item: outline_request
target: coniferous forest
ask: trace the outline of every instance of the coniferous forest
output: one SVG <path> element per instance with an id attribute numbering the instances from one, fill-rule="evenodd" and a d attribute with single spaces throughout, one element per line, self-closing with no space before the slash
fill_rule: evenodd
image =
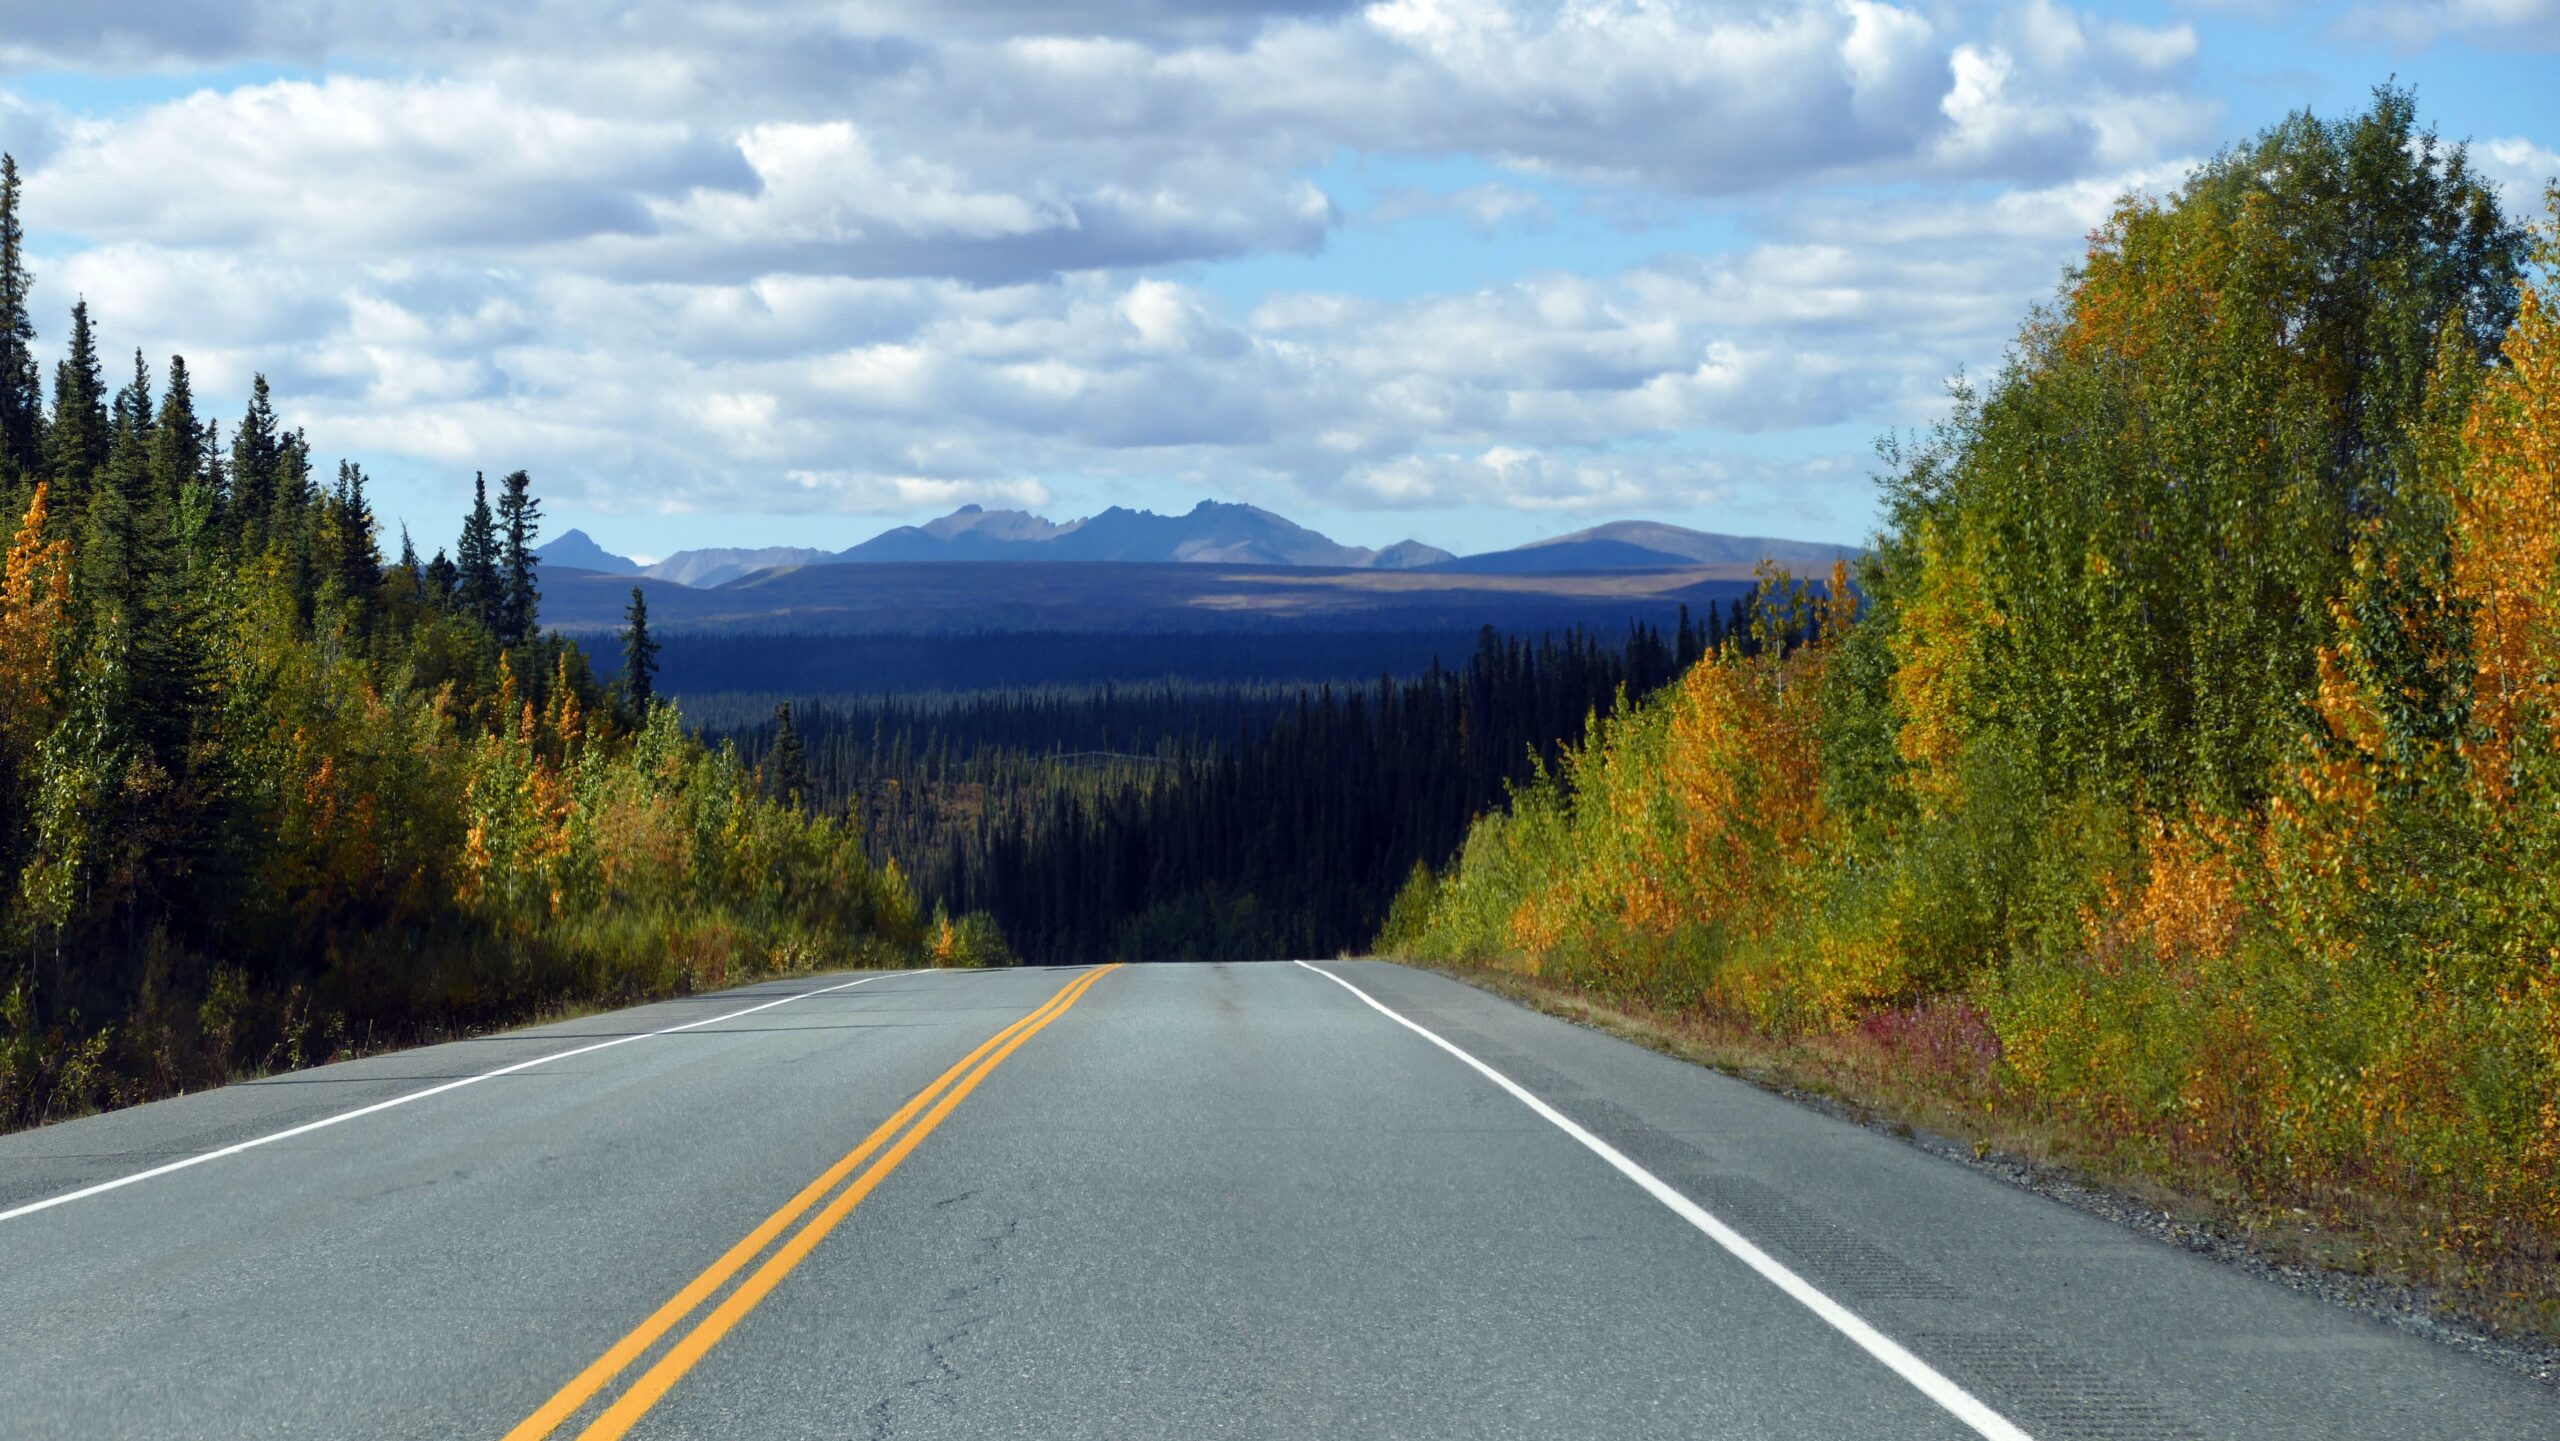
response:
<path id="1" fill-rule="evenodd" d="M 737 750 L 769 776 L 797 775 L 814 806 L 850 818 L 879 854 L 895 857 L 928 901 L 956 914 L 985 912 L 1023 959 L 1045 962 L 1329 956 L 1366 945 L 1410 870 L 1446 860 L 1473 817 L 1543 771 L 1592 720 L 1667 683 L 1737 626 L 1751 645 L 1747 602 L 1728 613 L 1681 621 L 1669 637 L 1641 624 L 1612 639 L 1577 631 L 1534 639 L 1482 632 L 1462 665 L 1362 687 L 1145 687 L 1092 692 L 802 705 L 734 733 Z"/>
<path id="2" fill-rule="evenodd" d="M 0 506 L 10 530 L 0 600 L 0 1126 L 23 1123 L 560 1004 L 708 986 L 782 967 L 909 960 L 922 954 L 913 899 L 844 827 L 768 797 L 734 756 L 706 749 L 638 682 L 604 687 L 577 648 L 539 630 L 539 501 L 523 471 L 477 487 L 456 539 L 423 562 L 407 535 L 387 558 L 359 466 L 323 473 L 303 434 L 279 415 L 263 377 L 227 426 L 195 390 L 183 358 L 110 365 L 101 318 L 75 307 L 48 393 L 36 364 L 16 166 L 0 160 Z"/>

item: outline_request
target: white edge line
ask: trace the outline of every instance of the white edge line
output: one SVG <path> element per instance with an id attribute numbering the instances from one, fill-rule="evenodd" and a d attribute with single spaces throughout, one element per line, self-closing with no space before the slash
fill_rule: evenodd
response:
<path id="1" fill-rule="evenodd" d="M 1343 977 L 1300 959 L 1294 963 L 1343 987 L 1372 1008 L 1458 1058 L 1590 1150 L 1764 1278 L 1833 1327 L 1988 1441 L 2034 1441 L 2030 1434 L 1825 1293 L 1667 1183 L 1518 1084 L 1445 1039 L 1392 1010 Z"/>
<path id="2" fill-rule="evenodd" d="M 641 1040 L 650 1039 L 732 1020 L 803 999 L 832 993 L 896 976 L 934 973 L 928 968 L 886 972 L 827 987 L 794 993 L 747 1008 L 649 1032 L 622 1036 L 594 1044 L 535 1057 L 240 1142 L 0 1212 L 0 1224 L 270 1144 L 300 1136 L 502 1076 Z"/>

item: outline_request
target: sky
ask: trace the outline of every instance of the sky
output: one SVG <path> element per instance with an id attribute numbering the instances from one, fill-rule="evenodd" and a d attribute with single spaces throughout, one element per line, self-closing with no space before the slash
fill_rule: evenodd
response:
<path id="1" fill-rule="evenodd" d="M 1258 503 L 1355 545 L 1418 539 L 1470 553 L 1631 517 L 1728 532 L 1856 542 L 1874 527 L 1875 441 L 1940 416 L 1951 376 L 1988 374 L 2121 195 L 2169 192 L 2190 166 L 2299 108 L 2341 117 L 2395 78 L 2527 215 L 2560 167 L 2560 0 L 2161 0 L 2157 3 L 1609 0 L 775 0 L 402 0 L 0 0 L 0 143 L 21 162 L 45 357 L 85 295 L 110 356 L 182 354 L 225 429 L 261 371 L 322 462 L 364 464 L 387 522 L 448 545 L 475 471 L 531 470 L 553 534 L 573 526 L 643 558 L 701 545 L 843 545 L 971 503 L 1080 516 L 1113 504 L 1182 511 L 1203 497 Z"/>

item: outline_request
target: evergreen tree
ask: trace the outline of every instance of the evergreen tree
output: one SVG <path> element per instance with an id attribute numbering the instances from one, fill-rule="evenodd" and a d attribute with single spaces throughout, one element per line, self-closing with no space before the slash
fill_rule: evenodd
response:
<path id="1" fill-rule="evenodd" d="M 147 363 L 137 350 L 133 380 L 117 398 L 107 479 L 92 515 L 122 511 L 128 568 L 122 593 L 129 665 L 124 676 L 130 733 L 157 793 L 150 814 L 133 818 L 132 851 L 136 872 L 152 878 L 145 886 L 164 909 L 184 878 L 195 875 L 218 844 L 224 813 L 210 798 L 200 745 L 210 727 L 214 689 L 204 607 L 191 584 L 204 524 L 204 498 L 195 480 L 201 437 L 184 360 L 171 358 L 168 392 L 154 405 Z"/>
<path id="2" fill-rule="evenodd" d="M 791 704 L 785 703 L 777 707 L 775 715 L 777 729 L 766 770 L 766 779 L 771 794 L 777 799 L 795 805 L 800 804 L 808 789 L 809 775 L 806 754 L 794 723 Z"/>
<path id="3" fill-rule="evenodd" d="M 654 678 L 659 668 L 659 643 L 650 635 L 645 594 L 641 586 L 633 585 L 622 641 L 625 690 L 635 711 L 645 719 L 651 707 L 654 696 Z"/>
<path id="4" fill-rule="evenodd" d="M 425 589 L 428 597 L 444 609 L 461 611 L 460 585 L 461 581 L 460 571 L 444 550 L 439 549 L 424 569 Z"/>
<path id="5" fill-rule="evenodd" d="M 539 558 L 534 552 L 541 517 L 540 500 L 531 494 L 529 474 L 521 469 L 504 477 L 497 512 L 502 539 L 500 562 L 502 590 L 500 599 L 498 632 L 504 644 L 519 645 L 533 637 L 538 621 L 539 593 L 537 577 Z"/>
<path id="6" fill-rule="evenodd" d="M 21 184 L 14 157 L 0 153 L 0 489 L 12 491 L 39 468 L 43 422 L 40 372 L 32 349 L 35 335 L 30 316 L 31 275 L 26 264 L 19 206 Z"/>
<path id="7" fill-rule="evenodd" d="M 57 504 L 65 515 L 76 520 L 87 507 L 98 473 L 106 462 L 110 440 L 109 419 L 102 367 L 86 301 L 75 302 L 68 351 L 56 367 L 53 413 L 45 436 L 44 465 L 57 487 Z"/>
<path id="8" fill-rule="evenodd" d="M 150 460 L 154 423 L 150 376 L 141 352 L 135 352 L 134 378 L 116 394 L 111 414 L 109 452 L 93 496 L 81 559 L 93 596 L 124 611 L 128 636 L 139 621 L 140 586 L 147 568 L 167 560 L 156 533 L 165 522 L 152 493 Z"/>
<path id="9" fill-rule="evenodd" d="M 201 444 L 198 448 L 199 463 L 198 484 L 207 502 L 206 513 L 214 530 L 221 535 L 229 533 L 224 528 L 232 523 L 230 518 L 236 509 L 231 492 L 231 481 L 218 421 L 208 420 L 204 424 Z"/>
<path id="10" fill-rule="evenodd" d="M 254 376 L 249 406 L 232 438 L 224 508 L 229 532 L 246 554 L 264 549 L 283 445 L 267 379 L 262 373 Z"/>
<path id="11" fill-rule="evenodd" d="M 303 617 L 311 617 L 323 568 L 314 552 L 316 495 L 312 482 L 312 467 L 307 436 L 298 428 L 282 436 L 276 451 L 265 531 L 269 553 L 277 556 L 287 588 Z"/>
<path id="12" fill-rule="evenodd" d="M 192 566 L 196 542 L 213 521 L 214 496 L 202 483 L 207 435 L 194 410 L 190 376 L 183 357 L 171 357 L 168 380 L 151 433 L 148 450 L 148 483 L 150 524 L 165 535 L 170 548 L 168 560 L 181 566 Z"/>
<path id="13" fill-rule="evenodd" d="M 298 427 L 282 437 L 277 448 L 271 499 L 270 525 L 280 531 L 298 526 L 309 514 L 317 497 L 312 477 L 311 451 L 306 433 Z"/>
<path id="14" fill-rule="evenodd" d="M 486 491 L 485 474 L 475 472 L 473 504 L 456 547 L 454 565 L 457 578 L 454 593 L 456 608 L 494 633 L 500 633 L 505 592 L 499 568 L 500 540 Z"/>
<path id="15" fill-rule="evenodd" d="M 342 459 L 331 498 L 331 515 L 337 552 L 335 556 L 336 575 L 345 595 L 369 602 L 380 589 L 383 577 L 377 545 L 379 524 L 365 492 L 366 478 L 360 466 Z M 404 550 L 413 565 L 415 552 L 408 550 L 404 531 Z"/>

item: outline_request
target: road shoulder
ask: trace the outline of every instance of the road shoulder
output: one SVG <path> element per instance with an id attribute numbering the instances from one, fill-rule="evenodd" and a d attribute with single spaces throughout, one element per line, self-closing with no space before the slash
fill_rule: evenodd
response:
<path id="1" fill-rule="evenodd" d="M 2229 1205 L 2144 1178 L 2111 1174 L 2068 1154 L 2067 1139 L 1977 1115 L 1938 1099 L 1863 1085 L 1794 1048 L 1760 1039 L 1720 1034 L 1683 1018 L 1612 1005 L 1512 974 L 1394 958 L 1391 963 L 1442 976 L 1540 1012 L 1739 1080 L 1776 1097 L 1891 1138 L 1989 1178 L 2469 1355 L 2560 1392 L 2560 1339 L 2496 1324 L 2454 1291 L 2330 1263 L 2328 1257 L 2359 1254 L 2358 1240 L 2304 1220 L 2284 1226 L 2247 1225 Z"/>

